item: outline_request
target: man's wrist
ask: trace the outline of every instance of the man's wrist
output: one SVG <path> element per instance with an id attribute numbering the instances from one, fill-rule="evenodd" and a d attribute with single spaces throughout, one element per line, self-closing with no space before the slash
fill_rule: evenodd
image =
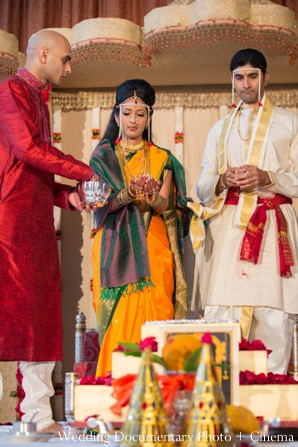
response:
<path id="1" fill-rule="evenodd" d="M 264 188 L 268 188 L 274 184 L 275 182 L 272 178 L 272 176 L 271 176 L 269 171 L 265 171 L 266 173 L 266 178 L 264 186 Z"/>
<path id="2" fill-rule="evenodd" d="M 225 184 L 224 179 L 224 174 L 221 174 L 220 177 L 220 183 L 222 187 L 223 187 L 222 192 L 229 187 Z"/>

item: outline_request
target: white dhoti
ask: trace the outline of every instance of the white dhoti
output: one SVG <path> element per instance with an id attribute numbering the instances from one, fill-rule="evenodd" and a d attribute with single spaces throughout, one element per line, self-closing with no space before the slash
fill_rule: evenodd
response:
<path id="1" fill-rule="evenodd" d="M 40 430 L 49 426 L 54 423 L 50 401 L 50 397 L 54 396 L 54 390 L 52 382 L 52 373 L 56 362 L 26 362 L 20 361 L 20 370 L 23 376 L 22 386 L 25 393 L 25 397 L 20 406 L 22 412 L 25 413 L 21 420 L 28 423 L 34 414 L 34 409 L 38 409 L 39 411 L 35 416 L 33 420 L 37 425 L 37 430 Z"/>
<path id="2" fill-rule="evenodd" d="M 272 350 L 268 358 L 268 371 L 280 374 L 286 374 L 291 354 L 295 315 L 287 313 L 277 309 L 262 307 L 254 307 L 253 310 L 251 323 L 247 339 L 250 341 L 257 339 L 261 340 L 268 349 Z M 230 319 L 234 318 L 241 321 L 242 307 L 216 306 L 206 306 L 205 311 L 205 318 L 210 319 Z"/>

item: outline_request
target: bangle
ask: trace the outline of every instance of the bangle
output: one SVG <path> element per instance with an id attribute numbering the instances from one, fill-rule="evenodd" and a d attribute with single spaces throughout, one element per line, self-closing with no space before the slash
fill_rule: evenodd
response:
<path id="1" fill-rule="evenodd" d="M 223 181 L 223 174 L 221 174 L 220 176 L 220 180 L 222 187 L 223 185 L 223 190 L 227 189 L 229 187 L 225 185 Z"/>
<path id="2" fill-rule="evenodd" d="M 127 189 L 127 192 L 130 198 L 132 198 L 134 201 L 137 197 L 138 196 L 131 191 L 131 186 L 129 185 Z"/>
<path id="3" fill-rule="evenodd" d="M 158 192 L 155 197 L 150 200 L 151 199 L 147 198 L 147 203 L 152 207 L 158 207 L 160 206 L 162 202 L 162 198 L 160 194 Z"/>
<path id="4" fill-rule="evenodd" d="M 130 196 L 127 189 L 123 189 L 119 191 L 115 198 L 116 203 L 120 206 L 124 206 L 127 205 L 133 201 L 134 201 L 134 198 Z"/>

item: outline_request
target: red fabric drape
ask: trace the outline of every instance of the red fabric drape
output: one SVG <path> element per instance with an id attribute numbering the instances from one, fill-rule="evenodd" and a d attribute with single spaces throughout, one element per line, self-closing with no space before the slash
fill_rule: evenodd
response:
<path id="1" fill-rule="evenodd" d="M 65 27 L 70 28 L 83 20 L 98 17 L 111 17 L 127 19 L 141 26 L 144 26 L 144 16 L 155 8 L 169 5 L 173 0 L 0 0 L 0 28 L 7 32 L 15 35 L 18 39 L 21 52 L 25 52 L 28 39 L 32 34 L 44 28 L 58 28 Z M 295 14 L 298 21 L 298 0 L 272 0 L 277 4 L 289 7 Z"/>

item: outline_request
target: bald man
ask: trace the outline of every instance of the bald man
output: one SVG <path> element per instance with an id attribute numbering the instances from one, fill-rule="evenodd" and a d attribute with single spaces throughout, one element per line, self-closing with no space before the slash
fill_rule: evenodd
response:
<path id="1" fill-rule="evenodd" d="M 55 362 L 62 359 L 62 318 L 59 262 L 56 237 L 53 219 L 53 205 L 69 210 L 82 209 L 79 196 L 73 187 L 55 182 L 54 174 L 81 182 L 98 179 L 91 168 L 70 156 L 63 153 L 51 145 L 51 136 L 48 110 L 42 99 L 41 95 L 44 85 L 48 82 L 55 86 L 59 86 L 67 75 L 71 73 L 70 44 L 60 33 L 44 29 L 32 37 L 28 43 L 26 68 L 20 68 L 16 75 L 8 78 L 0 84 L 0 289 L 0 361 L 19 361 L 23 379 L 23 386 L 26 396 L 21 405 L 21 410 L 25 413 L 22 419 L 27 422 L 33 414 L 34 408 L 38 407 L 40 411 L 35 419 L 39 431 L 57 432 L 62 427 L 53 420 L 49 399 L 54 393 L 51 377 Z"/>

